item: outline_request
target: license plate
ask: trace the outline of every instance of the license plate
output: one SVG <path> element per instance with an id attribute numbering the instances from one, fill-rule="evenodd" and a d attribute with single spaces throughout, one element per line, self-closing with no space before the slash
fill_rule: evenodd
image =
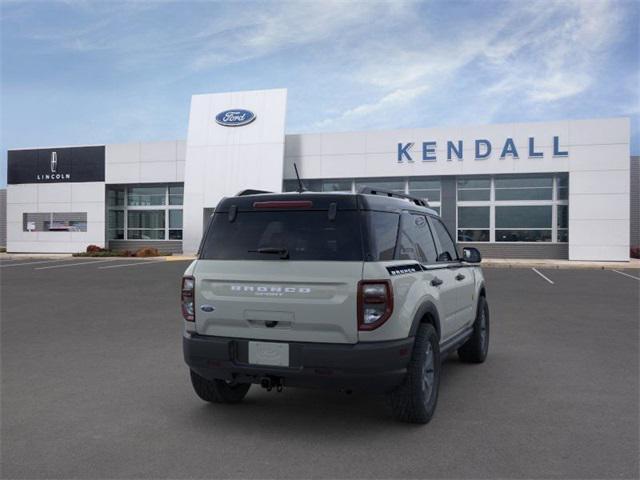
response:
<path id="1" fill-rule="evenodd" d="M 249 363 L 257 365 L 267 365 L 289 367 L 289 344 L 285 343 L 263 342 L 258 342 L 250 341 L 248 350 L 249 356 Z"/>

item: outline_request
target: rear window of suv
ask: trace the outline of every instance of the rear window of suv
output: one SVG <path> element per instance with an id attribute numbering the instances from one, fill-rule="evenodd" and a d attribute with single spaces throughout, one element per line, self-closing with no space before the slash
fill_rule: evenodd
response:
<path id="1" fill-rule="evenodd" d="M 281 260 L 281 255 L 256 251 L 262 249 L 285 249 L 290 260 L 359 261 L 363 259 L 362 244 L 359 223 L 359 211 L 338 211 L 334 220 L 329 220 L 327 211 L 284 211 L 261 211 L 239 212 L 233 222 L 229 220 L 229 215 L 223 212 L 215 214 L 203 243 L 200 258 L 214 260 Z"/>

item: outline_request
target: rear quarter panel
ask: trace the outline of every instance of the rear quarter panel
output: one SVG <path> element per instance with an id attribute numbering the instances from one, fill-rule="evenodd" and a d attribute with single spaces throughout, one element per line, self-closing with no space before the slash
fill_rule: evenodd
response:
<path id="1" fill-rule="evenodd" d="M 392 315 L 386 322 L 375 330 L 359 332 L 359 341 L 368 342 L 393 340 L 405 338 L 409 336 L 413 322 L 421 306 L 426 302 L 431 302 L 440 311 L 440 298 L 437 289 L 429 288 L 429 284 L 434 276 L 433 272 L 425 271 L 396 275 L 390 275 L 386 267 L 405 265 L 415 265 L 416 261 L 391 261 L 387 262 L 364 262 L 363 279 L 368 280 L 391 280 L 393 290 L 394 306 Z"/>

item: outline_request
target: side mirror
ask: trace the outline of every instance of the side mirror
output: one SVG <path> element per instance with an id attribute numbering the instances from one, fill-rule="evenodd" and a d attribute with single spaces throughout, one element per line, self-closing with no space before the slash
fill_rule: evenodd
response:
<path id="1" fill-rule="evenodd" d="M 463 250 L 462 261 L 469 263 L 480 263 L 482 259 L 481 255 L 478 249 L 473 247 L 464 247 Z"/>

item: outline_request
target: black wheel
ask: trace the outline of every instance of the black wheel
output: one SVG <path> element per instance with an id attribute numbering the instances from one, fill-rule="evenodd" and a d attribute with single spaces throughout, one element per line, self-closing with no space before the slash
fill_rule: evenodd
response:
<path id="1" fill-rule="evenodd" d="M 416 335 L 412 356 L 404 382 L 395 390 L 389 394 L 389 398 L 394 416 L 398 420 L 413 423 L 426 424 L 432 419 L 437 403 L 441 367 L 438 336 L 433 326 L 429 324 L 421 324 Z"/>
<path id="2" fill-rule="evenodd" d="M 481 363 L 485 361 L 488 353 L 490 328 L 488 304 L 485 297 L 481 296 L 479 299 L 477 313 L 472 336 L 458 350 L 459 357 L 462 361 L 472 363 Z"/>
<path id="3" fill-rule="evenodd" d="M 192 385 L 197 395 L 204 401 L 216 403 L 238 403 L 242 401 L 250 388 L 251 384 L 247 383 L 241 383 L 231 384 L 222 380 L 208 380 L 198 375 L 197 373 L 190 371 Z"/>

